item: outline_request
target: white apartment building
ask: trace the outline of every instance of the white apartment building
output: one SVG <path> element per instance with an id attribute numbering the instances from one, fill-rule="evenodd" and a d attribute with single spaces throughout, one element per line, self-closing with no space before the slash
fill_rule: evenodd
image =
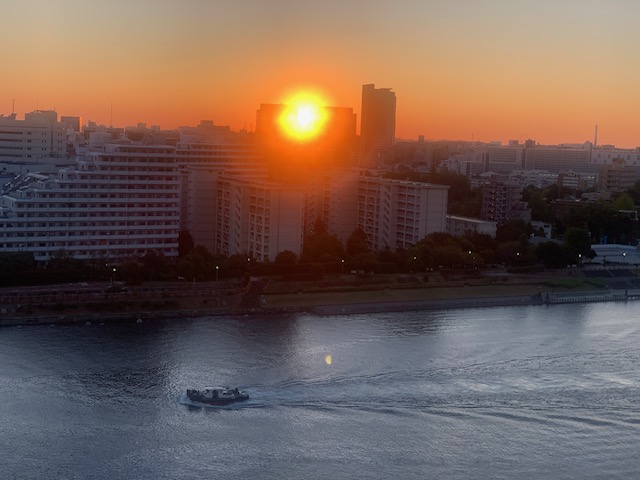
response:
<path id="1" fill-rule="evenodd" d="M 446 215 L 448 200 L 448 186 L 372 177 L 362 177 L 359 184 L 358 205 L 358 225 L 367 234 L 370 250 L 378 251 L 388 247 L 394 250 L 407 248 L 416 243 L 430 233 L 446 231 Z"/>
<path id="2" fill-rule="evenodd" d="M 117 259 L 133 255 L 143 255 L 150 251 L 176 257 L 178 248 L 180 186 L 173 147 L 134 145 L 106 145 L 103 152 L 88 152 L 73 168 L 66 168 L 51 176 L 30 174 L 22 184 L 17 184 L 0 198 L 0 252 L 32 252 L 36 260 L 45 262 L 61 250 L 79 259 Z"/>
<path id="3" fill-rule="evenodd" d="M 447 225 L 446 232 L 452 235 L 461 237 L 470 232 L 488 235 L 494 238 L 496 237 L 497 229 L 497 223 L 494 221 L 489 221 L 476 218 L 467 217 L 452 215 L 446 215 Z"/>
<path id="4" fill-rule="evenodd" d="M 344 243 L 356 229 L 358 225 L 357 217 L 358 211 L 358 191 L 361 172 L 356 169 L 345 169 L 335 168 L 315 177 L 308 185 L 305 196 L 305 232 L 310 233 L 318 219 L 322 220 L 329 233 L 336 236 Z"/>
<path id="5" fill-rule="evenodd" d="M 38 110 L 25 114 L 25 120 L 17 120 L 15 113 L 8 116 L 0 116 L 0 162 L 9 160 L 11 161 L 36 162 L 45 157 L 66 156 L 66 125 L 58 121 L 56 111 L 42 111 Z"/>
<path id="6" fill-rule="evenodd" d="M 215 143 L 204 143 L 196 139 L 190 142 L 186 141 L 178 143 L 176 149 L 176 160 L 179 166 L 181 181 L 181 229 L 188 230 L 196 245 L 203 245 L 212 252 L 216 251 L 216 206 L 218 177 L 222 174 L 247 179 L 264 180 L 267 175 L 266 167 L 256 146 L 251 144 Z"/>
<path id="7" fill-rule="evenodd" d="M 287 185 L 274 184 L 264 181 L 225 176 L 220 176 L 217 181 L 216 234 L 216 252 L 226 255 L 244 254 L 259 261 L 273 261 L 281 251 L 290 250 L 299 256 L 302 252 L 302 247 L 304 228 L 304 200 L 305 192 L 301 188 Z"/>

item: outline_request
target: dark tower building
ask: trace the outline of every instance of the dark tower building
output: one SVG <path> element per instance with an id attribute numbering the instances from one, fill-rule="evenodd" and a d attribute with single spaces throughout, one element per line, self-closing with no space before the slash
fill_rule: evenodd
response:
<path id="1" fill-rule="evenodd" d="M 395 93 L 388 88 L 376 89 L 374 84 L 368 84 L 362 86 L 361 126 L 360 130 L 363 162 L 365 165 L 378 166 L 380 154 L 393 145 L 395 141 L 396 99 Z"/>
<path id="2" fill-rule="evenodd" d="M 256 120 L 256 138 L 267 163 L 270 181 L 303 184 L 335 168 L 347 168 L 355 166 L 356 117 L 352 108 L 342 107 L 323 107 L 327 119 L 320 132 L 312 138 L 302 141 L 289 137 L 283 129 L 280 118 L 288 107 L 282 104 L 261 104 Z"/>

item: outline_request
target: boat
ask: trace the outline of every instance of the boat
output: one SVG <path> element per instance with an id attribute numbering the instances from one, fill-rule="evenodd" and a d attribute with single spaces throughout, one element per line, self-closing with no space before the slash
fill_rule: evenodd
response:
<path id="1" fill-rule="evenodd" d="M 226 405 L 237 402 L 248 400 L 250 396 L 246 392 L 237 388 L 223 387 L 206 387 L 202 389 L 187 389 L 187 398 L 192 401 L 212 405 Z"/>

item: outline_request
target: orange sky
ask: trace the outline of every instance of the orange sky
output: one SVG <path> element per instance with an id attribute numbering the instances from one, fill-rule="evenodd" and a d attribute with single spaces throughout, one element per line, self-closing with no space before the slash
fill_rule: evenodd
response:
<path id="1" fill-rule="evenodd" d="M 18 2 L 2 2 L 0 38 L 0 113 L 11 113 L 13 99 L 19 116 L 38 107 L 109 124 L 112 104 L 114 126 L 133 125 L 139 121 L 171 128 L 207 119 L 236 129 L 252 127 L 259 104 L 283 101 L 291 92 L 310 84 L 326 93 L 332 105 L 352 107 L 359 116 L 361 85 L 369 82 L 396 91 L 398 138 L 457 139 L 484 141 L 533 138 L 542 143 L 581 142 L 593 139 L 594 125 L 599 124 L 599 142 L 625 147 L 640 146 L 640 90 L 637 85 L 640 53 L 640 31 L 635 24 L 640 15 L 640 3 L 633 0 L 397 0 L 393 2 L 382 0 L 268 0 L 135 0 L 22 0 Z"/>

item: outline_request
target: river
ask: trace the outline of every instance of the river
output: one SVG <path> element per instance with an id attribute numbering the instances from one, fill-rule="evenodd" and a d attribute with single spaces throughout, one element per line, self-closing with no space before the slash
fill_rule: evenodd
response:
<path id="1" fill-rule="evenodd" d="M 499 479 L 630 478 L 640 476 L 640 456 L 636 455 L 640 437 L 640 317 L 637 303 L 608 303 L 475 309 L 346 316 L 231 317 L 199 318 L 121 325 L 63 325 L 0 329 L 0 479 L 194 479 L 233 476 L 255 480 L 292 478 L 307 479 Z M 185 389 L 215 384 L 239 386 L 251 393 L 250 401 L 228 407 L 196 408 L 184 398 Z"/>

